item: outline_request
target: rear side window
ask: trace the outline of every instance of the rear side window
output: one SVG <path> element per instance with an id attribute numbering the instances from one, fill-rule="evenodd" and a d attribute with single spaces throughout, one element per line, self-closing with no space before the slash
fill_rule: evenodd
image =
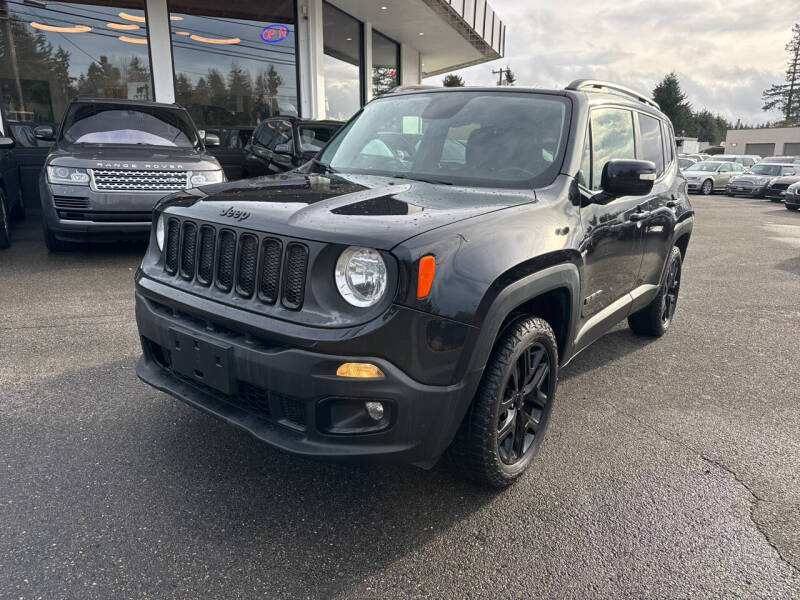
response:
<path id="1" fill-rule="evenodd" d="M 613 159 L 636 159 L 633 120 L 633 113 L 629 110 L 614 108 L 600 108 L 591 112 L 591 125 L 592 169 L 590 186 L 591 190 L 599 190 L 601 186 L 601 178 L 603 169 L 606 163 Z"/>
<path id="2" fill-rule="evenodd" d="M 644 114 L 638 113 L 641 141 L 640 159 L 651 161 L 656 165 L 657 172 L 659 176 L 664 173 L 664 144 L 662 136 L 661 124 L 659 120 Z"/>

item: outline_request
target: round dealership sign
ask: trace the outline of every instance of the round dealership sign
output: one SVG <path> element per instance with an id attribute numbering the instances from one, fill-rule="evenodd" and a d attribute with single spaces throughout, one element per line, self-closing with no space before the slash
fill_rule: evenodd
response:
<path id="1" fill-rule="evenodd" d="M 264 28 L 261 34 L 262 40 L 268 43 L 276 43 L 285 40 L 289 34 L 288 26 L 279 24 L 273 24 Z"/>

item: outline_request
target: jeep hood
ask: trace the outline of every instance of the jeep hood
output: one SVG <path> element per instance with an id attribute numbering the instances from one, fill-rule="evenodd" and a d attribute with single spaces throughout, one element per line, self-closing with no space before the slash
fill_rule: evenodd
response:
<path id="1" fill-rule="evenodd" d="M 405 240 L 421 233 L 458 221 L 512 206 L 535 201 L 535 193 L 530 190 L 482 189 L 433 184 L 410 180 L 374 176 L 342 174 L 319 175 L 291 172 L 277 176 L 252 179 L 189 190 L 164 200 L 157 208 L 169 213 L 195 219 L 308 240 L 366 246 L 388 250 Z"/>

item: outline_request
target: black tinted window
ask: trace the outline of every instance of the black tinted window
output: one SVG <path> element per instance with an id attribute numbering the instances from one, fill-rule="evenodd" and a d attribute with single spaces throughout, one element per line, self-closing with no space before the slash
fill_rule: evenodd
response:
<path id="1" fill-rule="evenodd" d="M 664 172 L 664 162 L 662 133 L 660 123 L 658 119 L 640 113 L 638 114 L 641 139 L 641 159 L 651 161 L 655 163 L 659 175 Z"/>

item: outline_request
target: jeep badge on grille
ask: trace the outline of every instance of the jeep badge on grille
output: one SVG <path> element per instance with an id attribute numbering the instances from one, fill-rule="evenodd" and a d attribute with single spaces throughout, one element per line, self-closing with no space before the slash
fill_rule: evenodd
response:
<path id="1" fill-rule="evenodd" d="M 220 214 L 222 216 L 232 218 L 238 221 L 246 220 L 250 216 L 249 212 L 234 209 L 232 206 L 228 208 L 223 210 Z"/>

